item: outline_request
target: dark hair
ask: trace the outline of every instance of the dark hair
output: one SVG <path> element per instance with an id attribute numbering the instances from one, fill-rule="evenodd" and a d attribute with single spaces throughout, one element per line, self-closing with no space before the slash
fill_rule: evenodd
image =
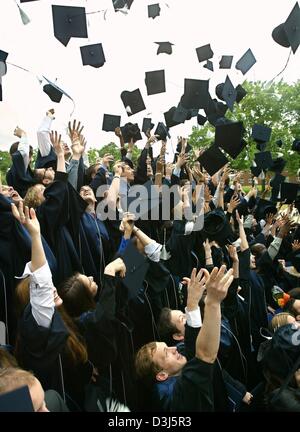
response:
<path id="1" fill-rule="evenodd" d="M 62 283 L 58 290 L 58 292 L 62 299 L 64 304 L 64 307 L 69 315 L 74 318 L 77 318 L 83 313 L 96 308 L 96 305 L 92 295 L 81 280 L 80 278 L 80 274 L 76 272 L 76 274 L 67 279 L 64 283 Z"/>
<path id="2" fill-rule="evenodd" d="M 19 141 L 14 143 L 10 146 L 9 152 L 11 156 L 18 151 Z M 29 149 L 29 157 L 32 157 L 33 153 L 33 148 L 30 144 Z"/>
<path id="3" fill-rule="evenodd" d="M 260 243 L 257 243 L 251 247 L 251 251 L 253 255 L 257 258 L 260 258 L 266 250 L 266 246 Z"/>
<path id="4" fill-rule="evenodd" d="M 288 294 L 293 298 L 296 299 L 300 299 L 300 287 L 295 287 L 297 288 L 294 288 L 289 291 L 288 290 Z"/>
<path id="5" fill-rule="evenodd" d="M 86 178 L 86 184 L 88 184 L 92 181 L 93 177 L 97 172 L 99 168 L 100 164 L 101 163 L 96 163 L 92 165 L 91 165 L 87 168 L 85 172 Z"/>
<path id="6" fill-rule="evenodd" d="M 173 334 L 178 333 L 178 330 L 176 326 L 171 321 L 171 314 L 172 310 L 166 307 L 161 310 L 161 313 L 158 322 L 158 332 L 161 340 L 165 342 L 168 345 L 174 344 L 173 338 Z"/>

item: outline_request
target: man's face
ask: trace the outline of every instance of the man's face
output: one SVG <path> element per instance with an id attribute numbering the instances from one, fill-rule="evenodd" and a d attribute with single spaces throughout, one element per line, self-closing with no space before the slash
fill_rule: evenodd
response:
<path id="1" fill-rule="evenodd" d="M 184 337 L 185 333 L 186 316 L 182 311 L 178 310 L 172 310 L 170 314 L 171 323 L 177 328 L 179 334 Z"/>
<path id="2" fill-rule="evenodd" d="M 4 185 L 2 185 L 2 195 L 3 195 L 8 198 L 11 198 L 13 202 L 17 205 L 22 199 L 18 192 L 14 190 L 14 188 L 10 186 Z"/>
<path id="3" fill-rule="evenodd" d="M 125 164 L 124 164 L 122 177 L 126 177 L 127 179 L 127 181 L 133 181 L 134 179 L 134 171 L 129 165 Z"/>
<path id="4" fill-rule="evenodd" d="M 80 195 L 83 199 L 85 201 L 89 203 L 95 203 L 96 201 L 96 199 L 93 190 L 88 186 L 83 186 L 80 190 Z"/>
<path id="5" fill-rule="evenodd" d="M 37 173 L 42 176 L 42 184 L 47 185 L 53 182 L 54 181 L 55 173 L 55 172 L 52 167 L 47 167 L 49 168 L 41 168 L 36 170 Z"/>
<path id="6" fill-rule="evenodd" d="M 165 343 L 161 342 L 156 342 L 156 349 L 152 357 L 154 362 L 160 367 L 162 371 L 167 373 L 169 377 L 170 376 L 174 376 L 179 374 L 187 361 L 185 357 L 179 354 L 176 347 L 168 347 Z"/>

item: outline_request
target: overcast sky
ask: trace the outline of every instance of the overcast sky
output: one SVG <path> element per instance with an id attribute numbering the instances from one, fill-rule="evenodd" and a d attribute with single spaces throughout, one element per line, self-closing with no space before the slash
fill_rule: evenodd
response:
<path id="1" fill-rule="evenodd" d="M 9 65 L 7 73 L 2 79 L 3 100 L 0 104 L 0 147 L 5 149 L 15 140 L 11 133 L 17 124 L 28 131 L 32 144 L 36 146 L 36 129 L 45 111 L 53 106 L 56 111 L 55 129 L 65 129 L 73 108 L 72 102 L 64 96 L 59 104 L 54 104 L 42 90 L 42 86 L 35 75 L 46 77 L 57 82 L 74 100 L 76 105 L 73 118 L 80 119 L 85 126 L 84 130 L 90 147 L 99 147 L 115 139 L 114 134 L 101 131 L 103 113 L 122 115 L 122 125 L 128 121 L 141 123 L 144 116 L 150 116 L 156 122 L 164 119 L 163 113 L 178 103 L 183 92 L 184 78 L 210 79 L 210 91 L 213 98 L 216 84 L 225 81 L 227 72 L 235 86 L 245 80 L 271 80 L 283 67 L 290 51 L 273 42 L 271 34 L 274 27 L 284 22 L 295 4 L 295 0 L 169 0 L 160 3 L 160 16 L 153 20 L 147 17 L 147 5 L 156 2 L 149 0 L 135 0 L 127 15 L 114 11 L 111 0 L 66 0 L 62 1 L 40 0 L 20 4 L 32 22 L 23 26 L 15 0 L 0 0 L 0 49 L 9 53 L 7 61 L 32 70 L 33 75 Z M 84 6 L 87 12 L 107 9 L 105 21 L 103 13 L 87 15 L 88 39 L 72 38 L 66 48 L 54 37 L 51 4 L 61 5 Z M 80 46 L 102 42 L 106 60 L 104 66 L 98 69 L 81 65 Z M 140 87 L 147 110 L 128 118 L 120 97 L 122 90 L 133 90 Z M 164 69 L 166 77 L 166 93 L 148 96 L 144 82 L 145 71 Z M 195 49 L 209 42 L 214 52 L 214 73 L 207 70 L 198 61 Z M 249 47 L 258 61 L 245 76 L 233 66 Z M 282 76 L 289 84 L 299 79 L 300 59 L 299 51 L 291 57 L 288 67 Z M 195 118 L 170 130 L 174 146 L 177 135 L 187 135 L 196 123 Z M 172 55 L 156 54 L 157 48 L 155 41 L 169 41 L 174 44 Z M 217 70 L 221 55 L 234 55 L 232 70 Z"/>

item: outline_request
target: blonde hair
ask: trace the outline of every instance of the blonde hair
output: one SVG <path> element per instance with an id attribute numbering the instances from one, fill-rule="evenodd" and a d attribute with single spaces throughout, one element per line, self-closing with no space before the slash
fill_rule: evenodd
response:
<path id="1" fill-rule="evenodd" d="M 153 355 L 157 349 L 156 342 L 150 342 L 142 347 L 136 354 L 135 363 L 136 372 L 138 377 L 150 382 L 155 381 L 156 375 L 163 369 L 159 365 L 155 363 L 153 359 Z"/>
<path id="2" fill-rule="evenodd" d="M 34 375 L 30 372 L 19 368 L 9 367 L 0 370 L 0 394 L 8 392 L 24 386 L 30 387 L 35 384 L 36 379 Z"/>
<path id="3" fill-rule="evenodd" d="M 28 189 L 24 198 L 24 205 L 30 207 L 28 208 L 32 208 L 36 209 L 39 205 L 40 206 L 42 202 L 38 194 L 37 187 L 41 186 L 39 185 L 41 184 L 37 184 L 32 186 Z"/>
<path id="4" fill-rule="evenodd" d="M 275 332 L 278 328 L 287 324 L 289 324 L 288 317 L 295 318 L 290 313 L 286 312 L 282 312 L 275 315 L 272 319 L 270 325 L 272 331 Z"/>

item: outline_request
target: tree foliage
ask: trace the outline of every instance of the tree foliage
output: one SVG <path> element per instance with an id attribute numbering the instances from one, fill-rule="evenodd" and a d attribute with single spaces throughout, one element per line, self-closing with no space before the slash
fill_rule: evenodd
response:
<path id="1" fill-rule="evenodd" d="M 291 174 L 295 174 L 300 165 L 300 154 L 291 150 L 293 140 L 300 137 L 300 81 L 292 85 L 290 85 L 282 81 L 269 85 L 265 82 L 258 81 L 256 82 L 245 82 L 243 86 L 247 92 L 246 96 L 239 104 L 235 104 L 233 114 L 228 110 L 226 117 L 232 120 L 238 121 L 242 121 L 246 130 L 244 137 L 248 144 L 241 154 L 235 160 L 231 160 L 230 165 L 234 168 L 242 170 L 249 169 L 257 151 L 256 144 L 251 138 L 252 126 L 256 123 L 265 125 L 272 128 L 271 138 L 266 149 L 271 151 L 273 158 L 277 157 L 279 152 L 283 154 L 283 158 L 287 161 L 286 170 Z M 214 127 L 207 123 L 201 127 L 194 127 L 189 139 L 190 144 L 195 148 L 205 147 L 211 144 L 214 139 Z M 283 145 L 280 149 L 275 142 L 280 139 L 283 141 Z"/>
<path id="2" fill-rule="evenodd" d="M 112 142 L 104 146 L 99 149 L 91 149 L 88 151 L 88 155 L 90 164 L 94 164 L 96 162 L 97 158 L 101 158 L 102 157 L 106 154 L 110 154 L 114 156 L 114 160 L 116 161 L 121 159 L 120 147 L 115 144 L 115 143 Z M 133 149 L 133 154 L 132 159 L 135 164 L 140 153 L 139 149 L 135 146 Z"/>

